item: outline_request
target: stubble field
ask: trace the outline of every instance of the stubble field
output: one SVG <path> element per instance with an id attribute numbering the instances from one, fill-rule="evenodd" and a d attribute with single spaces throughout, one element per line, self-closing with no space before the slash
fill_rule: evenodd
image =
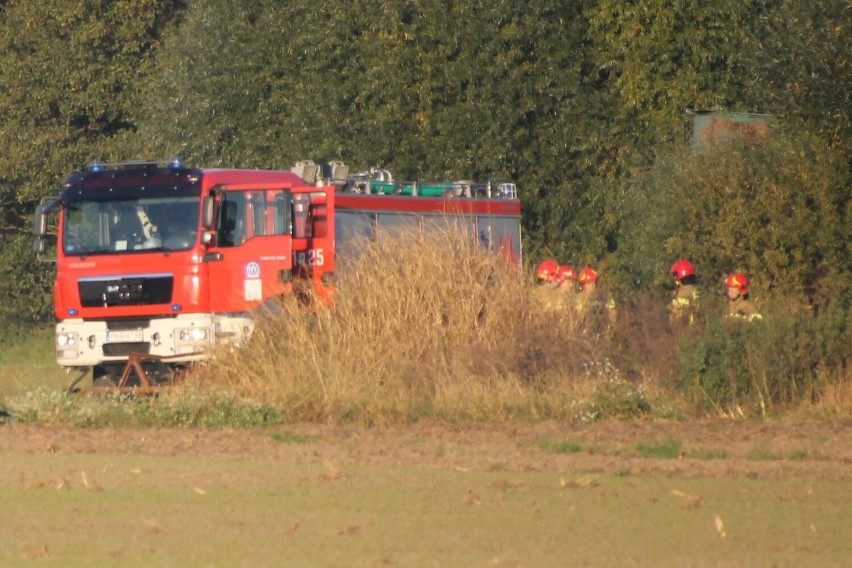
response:
<path id="1" fill-rule="evenodd" d="M 68 565 L 309 566 L 676 566 L 844 566 L 852 556 L 852 428 L 849 420 L 790 420 L 774 424 L 714 420 L 683 423 L 614 421 L 583 425 L 451 426 L 432 424 L 378 428 L 307 425 L 241 430 L 124 429 L 78 429 L 10 424 L 0 425 L 0 495 L 4 520 L 0 538 L 0 561 L 5 565 Z"/>

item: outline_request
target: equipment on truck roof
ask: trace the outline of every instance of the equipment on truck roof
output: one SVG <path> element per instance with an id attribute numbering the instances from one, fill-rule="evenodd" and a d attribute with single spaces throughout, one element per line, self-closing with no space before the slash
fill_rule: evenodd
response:
<path id="1" fill-rule="evenodd" d="M 318 164 L 308 160 L 297 162 L 291 170 L 310 183 L 322 185 L 333 185 L 343 192 L 376 195 L 402 195 L 434 197 L 517 199 L 517 189 L 515 184 L 504 178 L 492 178 L 484 182 L 475 182 L 464 180 L 441 182 L 417 181 L 395 181 L 390 171 L 384 168 L 374 167 L 349 175 L 349 168 L 342 162 L 330 162 Z"/>

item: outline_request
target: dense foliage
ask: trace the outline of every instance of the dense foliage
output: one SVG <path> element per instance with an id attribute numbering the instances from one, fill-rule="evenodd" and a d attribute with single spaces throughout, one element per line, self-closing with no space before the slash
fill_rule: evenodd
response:
<path id="1" fill-rule="evenodd" d="M 716 287 L 724 273 L 736 270 L 755 276 L 752 291 L 763 297 L 769 291 L 798 297 L 810 304 L 820 301 L 819 294 L 844 288 L 850 272 L 852 226 L 849 222 L 851 192 L 848 162 L 820 140 L 797 132 L 775 131 L 772 139 L 755 146 L 734 143 L 707 147 L 698 152 L 686 147 L 667 152 L 630 184 L 630 194 L 624 199 L 620 213 L 622 228 L 618 257 L 621 281 L 638 288 L 668 278 L 667 271 L 674 258 L 687 257 L 697 263 L 699 278 Z"/>
<path id="2" fill-rule="evenodd" d="M 118 132 L 137 128 L 133 116 L 137 90 L 150 79 L 150 70 L 164 29 L 180 12 L 181 0 L 80 0 L 62 3 L 13 1 L 0 4 L 0 139 L 3 145 L 0 162 L 0 284 L 5 292 L 0 308 L 0 325 L 49 321 L 52 269 L 36 261 L 31 253 L 30 223 L 37 203 L 43 197 L 57 195 L 59 183 L 71 171 L 109 151 Z"/>
<path id="3" fill-rule="evenodd" d="M 0 185 L 0 279 L 7 294 L 0 311 L 3 322 L 49 322 L 50 270 L 28 254 L 30 218 L 38 199 L 55 194 L 62 177 L 93 159 L 184 156 L 192 165 L 288 168 L 297 159 L 341 159 L 354 167 L 382 164 L 401 178 L 483 178 L 496 175 L 516 179 L 524 199 L 527 259 L 556 254 L 561 260 L 612 267 L 610 283 L 622 291 L 656 285 L 672 258 L 691 254 L 709 276 L 734 268 L 757 274 L 756 289 L 765 293 L 776 287 L 817 302 L 821 294 L 849 294 L 850 157 L 852 139 L 849 0 L 721 1 L 699 6 L 683 1 L 539 0 L 534 2 L 369 0 L 293 0 L 81 0 L 59 3 L 10 0 L 0 3 Z M 758 148 L 719 148 L 700 155 L 687 148 L 690 123 L 686 108 L 770 113 L 779 117 L 780 135 Z"/>

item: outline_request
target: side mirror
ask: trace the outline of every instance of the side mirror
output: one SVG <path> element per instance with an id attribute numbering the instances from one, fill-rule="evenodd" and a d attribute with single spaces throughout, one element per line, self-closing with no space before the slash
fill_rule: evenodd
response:
<path id="1" fill-rule="evenodd" d="M 32 233 L 34 235 L 33 252 L 40 260 L 46 249 L 47 221 L 47 215 L 60 205 L 60 200 L 45 198 L 36 208 Z"/>
<path id="2" fill-rule="evenodd" d="M 47 216 L 45 212 L 45 205 L 41 204 L 38 205 L 35 213 L 33 230 L 32 232 L 35 237 L 43 237 L 47 231 Z"/>
<path id="3" fill-rule="evenodd" d="M 202 216 L 202 226 L 206 229 L 211 230 L 215 229 L 215 199 L 212 194 L 204 197 Z"/>

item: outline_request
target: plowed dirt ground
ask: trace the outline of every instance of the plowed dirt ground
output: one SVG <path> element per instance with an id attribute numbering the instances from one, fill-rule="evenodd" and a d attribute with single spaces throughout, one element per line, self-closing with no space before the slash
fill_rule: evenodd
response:
<path id="1" fill-rule="evenodd" d="M 114 429 L 74 429 L 7 424 L 0 427 L 0 451 L 203 456 L 282 460 L 301 463 L 391 465 L 519 471 L 583 472 L 718 478 L 729 477 L 852 479 L 852 418 L 809 420 L 787 420 L 775 423 L 723 420 L 681 422 L 602 422 L 586 425 L 541 424 L 537 425 L 475 425 L 453 426 L 433 424 L 379 428 L 325 426 L 309 424 L 250 430 Z M 676 457 L 651 457 L 637 445 L 649 448 L 673 443 L 681 445 Z"/>

